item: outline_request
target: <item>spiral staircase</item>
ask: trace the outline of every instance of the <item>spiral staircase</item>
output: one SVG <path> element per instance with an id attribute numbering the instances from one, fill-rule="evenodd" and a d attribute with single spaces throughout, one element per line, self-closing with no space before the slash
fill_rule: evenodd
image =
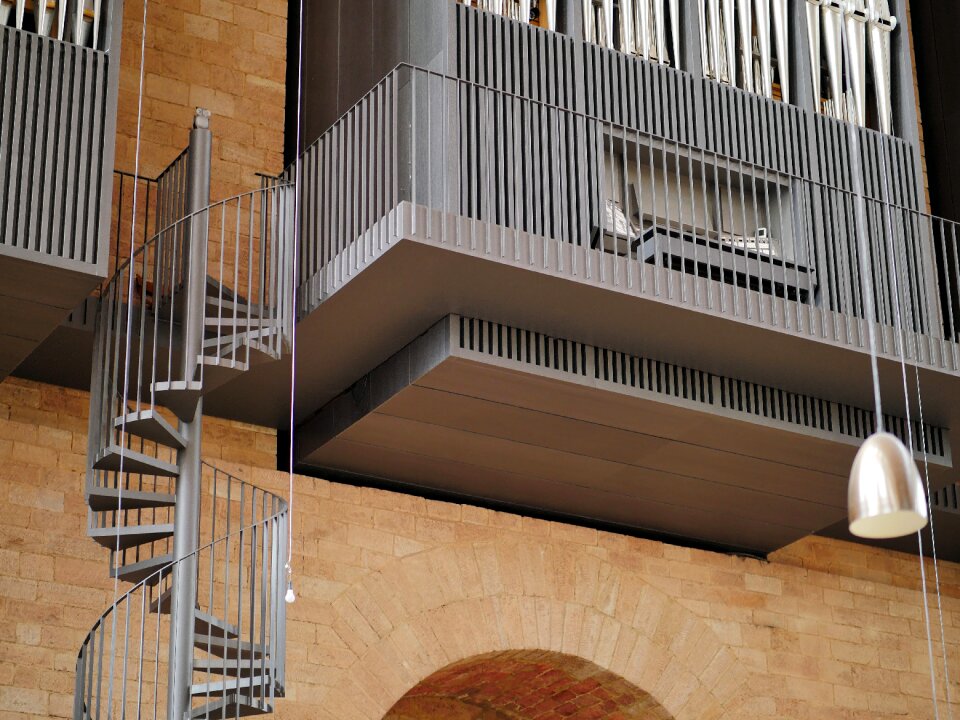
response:
<path id="1" fill-rule="evenodd" d="M 268 713 L 284 691 L 285 605 L 288 523 L 286 501 L 201 461 L 203 396 L 256 365 L 280 359 L 291 333 L 293 187 L 281 182 L 266 182 L 259 190 L 209 204 L 210 132 L 205 111 L 198 112 L 188 149 L 162 174 L 157 187 L 157 233 L 143 242 L 101 290 L 94 349 L 86 493 L 89 536 L 110 551 L 109 573 L 117 582 L 132 583 L 99 618 L 80 649 L 77 662 L 74 718 L 226 718 Z"/>

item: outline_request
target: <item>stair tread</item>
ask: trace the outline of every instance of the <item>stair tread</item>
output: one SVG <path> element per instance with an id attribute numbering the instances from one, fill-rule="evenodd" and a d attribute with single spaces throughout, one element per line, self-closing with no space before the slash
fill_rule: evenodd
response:
<path id="1" fill-rule="evenodd" d="M 216 634 L 212 635 L 196 634 L 194 638 L 194 647 L 217 657 L 233 659 L 237 657 L 259 657 L 266 654 L 265 648 L 261 645 L 242 640 L 219 637 Z"/>
<path id="2" fill-rule="evenodd" d="M 155 408 L 152 408 L 117 417 L 114 422 L 115 428 L 120 428 L 125 420 L 126 432 L 173 448 L 183 449 L 186 447 L 186 440 Z"/>
<path id="3" fill-rule="evenodd" d="M 157 571 L 173 562 L 173 554 L 164 554 L 116 568 L 110 568 L 110 578 L 117 577 L 124 581 L 137 583 L 146 580 L 148 585 L 156 585 L 162 578 L 163 574 Z"/>
<path id="4" fill-rule="evenodd" d="M 190 714 L 191 718 L 241 717 L 254 715 L 272 713 L 272 706 L 262 701 L 236 694 L 230 694 L 223 698 L 191 709 Z"/>
<path id="5" fill-rule="evenodd" d="M 249 695 L 258 697 L 269 693 L 271 683 L 269 673 L 240 677 L 234 677 L 222 680 L 214 680 L 210 682 L 196 683 L 191 686 L 191 696 L 221 696 L 225 694 L 245 693 Z"/>
<path id="6" fill-rule="evenodd" d="M 101 451 L 94 462 L 93 469 L 139 474 L 143 474 L 170 477 L 178 477 L 179 469 L 177 465 L 134 450 L 123 449 L 116 445 L 110 445 Z"/>
<path id="7" fill-rule="evenodd" d="M 171 380 L 173 381 L 159 381 L 152 384 L 151 389 L 159 404 L 170 409 L 179 419 L 191 422 L 203 390 L 202 384 L 198 381 Z"/>
<path id="8" fill-rule="evenodd" d="M 210 656 L 206 657 L 195 657 L 193 663 L 193 671 L 233 677 L 244 676 L 261 672 L 260 660 L 242 659 L 229 659 Z"/>
<path id="9" fill-rule="evenodd" d="M 278 332 L 278 326 L 271 324 L 270 326 L 257 329 L 241 331 L 206 339 L 204 342 L 204 348 L 211 348 L 228 344 L 240 344 L 272 336 Z"/>
<path id="10" fill-rule="evenodd" d="M 239 631 L 236 626 L 210 614 L 198 609 L 195 613 L 195 632 L 201 635 L 222 638 L 235 639 L 239 637 Z"/>
<path id="11" fill-rule="evenodd" d="M 121 550 L 170 537 L 174 535 L 174 526 L 172 522 L 163 524 L 143 525 L 131 525 L 118 528 L 114 527 L 88 529 L 88 535 L 102 546 L 112 550 L 118 547 L 117 538 L 119 534 L 119 546 Z"/>
<path id="12" fill-rule="evenodd" d="M 137 490 L 123 489 L 106 487 L 89 487 L 86 492 L 87 502 L 90 508 L 95 511 L 106 511 L 117 510 L 119 506 L 122 510 L 158 508 L 174 506 L 176 502 L 175 495 L 171 493 Z"/>

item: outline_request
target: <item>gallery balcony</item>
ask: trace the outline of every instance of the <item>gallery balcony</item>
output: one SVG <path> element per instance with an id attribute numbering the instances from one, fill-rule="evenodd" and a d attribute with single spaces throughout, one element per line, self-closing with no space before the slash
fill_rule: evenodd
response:
<path id="1" fill-rule="evenodd" d="M 857 197 L 851 191 L 694 147 L 679 140 L 412 66 L 400 66 L 306 151 L 301 163 L 296 466 L 320 476 L 377 478 L 387 483 L 742 549 L 765 553 L 812 532 L 843 532 L 848 467 L 859 444 L 873 428 L 862 274 L 854 225 Z M 873 282 L 887 426 L 910 442 L 937 489 L 954 481 L 948 430 L 960 387 L 956 295 L 958 273 L 955 226 L 890 201 L 866 199 L 866 266 Z M 211 412 L 284 428 L 290 369 L 278 365 L 250 373 L 247 391 L 213 392 L 206 406 Z M 900 359 L 904 358 L 911 389 L 916 366 L 923 395 L 923 424 L 914 399 L 907 424 Z"/>
<path id="2" fill-rule="evenodd" d="M 0 0 L 0 251 L 0 299 L 5 311 L 0 318 L 0 380 L 18 366 L 107 275 L 109 226 L 122 2 L 83 0 Z"/>

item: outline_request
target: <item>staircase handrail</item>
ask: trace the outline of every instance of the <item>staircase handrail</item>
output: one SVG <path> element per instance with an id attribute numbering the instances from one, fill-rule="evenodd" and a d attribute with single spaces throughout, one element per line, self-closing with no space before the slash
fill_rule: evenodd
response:
<path id="1" fill-rule="evenodd" d="M 281 497 L 269 493 L 277 509 L 272 515 L 242 527 L 168 563 L 124 592 L 99 616 L 82 642 L 77 658 L 74 715 L 75 720 L 84 720 L 101 717 L 104 683 L 108 684 L 104 717 L 113 717 L 113 704 L 119 699 L 126 713 L 129 683 L 136 682 L 136 707 L 140 708 L 143 680 L 145 629 L 152 605 L 156 603 L 156 634 L 152 641 L 156 650 L 153 662 L 157 668 L 164 660 L 159 648 L 165 640 L 161 631 L 162 593 L 151 596 L 165 578 L 173 577 L 176 567 L 194 557 L 199 561 L 206 552 L 215 558 L 217 549 L 226 546 L 225 553 L 229 553 L 229 542 L 235 539 L 241 543 L 252 533 L 262 528 L 261 542 L 255 539 L 251 562 L 255 569 L 258 557 L 267 558 L 267 541 L 271 543 L 268 575 L 264 566 L 258 578 L 269 579 L 269 631 L 264 622 L 267 618 L 267 585 L 257 592 L 262 600 L 258 609 L 254 593 L 251 607 L 243 608 L 243 592 L 237 593 L 238 605 L 236 613 L 242 623 L 244 612 L 252 619 L 248 635 L 241 629 L 236 638 L 228 638 L 226 633 L 220 633 L 229 652 L 231 641 L 238 649 L 246 643 L 256 644 L 257 634 L 265 648 L 268 631 L 270 653 L 250 660 L 251 679 L 260 670 L 261 685 L 247 684 L 250 696 L 266 702 L 283 690 L 285 670 L 285 604 L 284 600 L 287 557 L 287 523 L 288 502 Z M 127 672 L 129 662 L 131 602 L 141 596 L 139 630 L 139 652 L 134 659 L 137 668 L 132 675 Z M 104 680 L 104 628 L 112 615 L 109 676 Z M 155 705 L 166 695 L 158 690 L 166 679 L 164 674 L 155 670 L 152 682 Z M 232 588 L 229 572 L 223 581 L 225 598 L 228 590 L 243 590 L 242 572 L 244 567 L 237 572 L 238 588 Z M 114 674 L 119 640 L 123 643 L 123 667 L 120 678 Z M 127 609 L 122 636 L 118 635 L 119 610 L 126 605 Z M 87 651 L 92 652 L 97 662 L 96 668 L 87 664 Z M 217 631 L 211 628 L 210 638 L 218 638 Z M 96 648 L 98 633 L 101 639 L 99 654 Z M 258 611 L 261 623 L 255 624 Z M 242 688 L 234 694 L 244 695 Z M 242 676 L 237 674 L 238 685 Z"/>

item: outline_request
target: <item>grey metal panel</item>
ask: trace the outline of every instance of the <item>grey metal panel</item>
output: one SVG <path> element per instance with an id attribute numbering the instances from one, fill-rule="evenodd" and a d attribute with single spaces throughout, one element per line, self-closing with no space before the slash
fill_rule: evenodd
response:
<path id="1" fill-rule="evenodd" d="M 109 187 L 112 153 L 104 152 L 108 141 L 112 149 L 113 139 L 103 137 L 114 125 L 107 120 L 115 114 L 115 107 L 108 104 L 111 66 L 108 54 L 5 27 L 0 29 L 0 79 L 5 100 L 0 111 L 0 236 L 0 248 L 19 248 L 37 253 L 37 262 L 46 262 L 50 256 L 87 265 L 90 272 L 104 273 L 100 244 L 108 242 L 108 233 L 100 233 L 104 207 L 108 217 L 110 195 L 103 190 L 104 176 Z"/>

